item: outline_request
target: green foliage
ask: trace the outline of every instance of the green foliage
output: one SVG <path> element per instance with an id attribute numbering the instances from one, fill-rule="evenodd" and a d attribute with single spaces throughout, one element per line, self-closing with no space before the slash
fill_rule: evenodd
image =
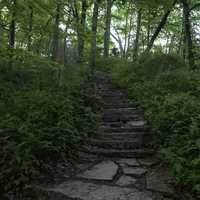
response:
<path id="1" fill-rule="evenodd" d="M 142 62 L 133 64 L 128 64 L 124 65 L 124 62 L 110 60 L 110 64 L 107 61 L 107 69 L 110 66 L 110 70 L 115 80 L 121 87 L 126 88 L 129 92 L 130 97 L 137 101 L 142 105 L 155 133 L 155 142 L 160 145 L 161 151 L 168 162 L 179 186 L 183 189 L 184 193 L 188 193 L 187 199 L 195 199 L 199 198 L 200 192 L 199 188 L 200 178 L 199 174 L 200 160 L 200 147 L 199 143 L 200 139 L 200 100 L 199 86 L 200 76 L 200 71 L 190 72 L 180 59 L 174 56 L 160 55 L 152 55 L 151 57 L 147 58 Z"/>
<path id="2" fill-rule="evenodd" d="M 90 97 L 89 93 L 85 94 L 80 88 L 80 86 L 86 78 L 86 76 L 89 71 L 87 66 L 74 66 L 74 69 L 65 69 L 61 66 L 57 64 L 25 52 L 20 50 L 5 51 L 5 50 L 0 53 L 0 123 L 0 194 L 10 191 L 14 193 L 22 190 L 25 185 L 29 183 L 32 178 L 38 175 L 48 161 L 57 162 L 62 159 L 76 156 L 77 149 L 81 138 L 89 134 L 93 133 L 95 126 L 95 112 L 99 111 L 96 105 L 98 101 L 94 95 Z"/>

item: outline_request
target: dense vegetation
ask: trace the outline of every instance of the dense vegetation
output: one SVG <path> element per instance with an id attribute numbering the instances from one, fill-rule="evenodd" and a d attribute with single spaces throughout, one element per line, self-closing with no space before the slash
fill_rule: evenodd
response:
<path id="1" fill-rule="evenodd" d="M 86 78 L 89 71 L 87 66 L 74 66 L 73 70 L 69 69 L 65 69 L 60 65 L 55 63 L 23 51 L 24 50 L 18 50 L 14 52 L 6 51 L 1 52 L 1 56 L 0 77 L 0 144 L 1 148 L 0 155 L 1 159 L 0 164 L 0 193 L 11 191 L 16 192 L 21 189 L 34 177 L 38 176 L 41 170 L 48 166 L 47 163 L 56 163 L 59 161 L 75 157 L 80 139 L 93 131 L 95 127 L 95 116 L 88 107 L 89 105 L 95 111 L 95 105 L 97 101 L 94 97 L 83 93 L 80 87 L 83 82 Z"/>
<path id="2" fill-rule="evenodd" d="M 157 54 L 155 55 L 150 55 L 143 59 L 138 63 L 134 63 L 120 62 L 114 59 L 99 62 L 100 66 L 107 66 L 106 70 L 110 71 L 115 81 L 123 88 L 127 89 L 128 93 L 132 99 L 140 104 L 144 109 L 146 117 L 150 121 L 155 138 L 156 145 L 159 145 L 161 154 L 165 161 L 167 161 L 179 187 L 181 186 L 183 193 L 188 193 L 186 199 L 195 199 L 199 198 L 200 192 L 199 186 L 200 180 L 199 172 L 200 160 L 199 154 L 200 150 L 200 103 L 200 89 L 199 85 L 200 81 L 200 72 L 197 70 L 191 72 L 181 59 L 177 56 L 169 55 Z"/>
<path id="3" fill-rule="evenodd" d="M 84 90 L 86 81 L 94 67 L 109 71 L 118 84 L 127 89 L 129 95 L 142 105 L 155 133 L 155 141 L 161 148 L 166 160 L 175 176 L 179 186 L 188 193 L 187 199 L 198 199 L 200 194 L 200 143 L 199 118 L 200 108 L 199 102 L 200 94 L 199 52 L 200 46 L 199 28 L 200 18 L 200 4 L 198 0 L 70 0 L 0 0 L 0 159 L 0 193 L 17 193 L 33 178 L 40 174 L 46 163 L 53 162 L 72 157 L 77 154 L 77 147 L 81 137 L 93 132 L 95 125 L 95 114 L 98 109 L 98 101 L 90 85 Z"/>

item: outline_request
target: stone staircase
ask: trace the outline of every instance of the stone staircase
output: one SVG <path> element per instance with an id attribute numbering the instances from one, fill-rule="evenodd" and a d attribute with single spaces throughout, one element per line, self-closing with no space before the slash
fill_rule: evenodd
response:
<path id="1" fill-rule="evenodd" d="M 97 134 L 90 138 L 84 141 L 83 151 L 90 154 L 94 154 L 100 157 L 129 157 L 142 158 L 150 156 L 154 154 L 154 150 L 151 145 L 152 139 L 150 129 L 141 109 L 136 105 L 133 102 L 129 101 L 126 95 L 116 87 L 113 84 L 109 76 L 101 73 L 97 73 L 95 77 L 97 94 L 102 97 L 104 102 L 104 106 L 102 116 L 102 121 L 97 131 Z"/>
<path id="2" fill-rule="evenodd" d="M 79 167 L 79 171 L 74 175 L 70 177 L 66 177 L 66 180 L 61 183 L 48 187 L 35 187 L 33 192 L 37 197 L 34 199 L 45 200 L 171 200 L 176 199 L 176 194 L 173 185 L 173 178 L 167 173 L 167 169 L 162 164 L 158 158 L 155 150 L 152 145 L 152 134 L 149 125 L 144 116 L 142 111 L 138 105 L 130 101 L 124 93 L 112 83 L 111 78 L 107 74 L 100 72 L 96 72 L 95 75 L 96 90 L 97 94 L 101 96 L 104 101 L 104 107 L 99 127 L 95 135 L 84 140 L 80 150 Z"/>

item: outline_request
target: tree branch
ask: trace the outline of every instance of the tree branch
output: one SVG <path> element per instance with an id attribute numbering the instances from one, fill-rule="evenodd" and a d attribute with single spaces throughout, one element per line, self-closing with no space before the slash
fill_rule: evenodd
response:
<path id="1" fill-rule="evenodd" d="M 198 3 L 196 4 L 190 8 L 190 11 L 192 11 L 199 7 L 200 7 L 200 3 Z"/>

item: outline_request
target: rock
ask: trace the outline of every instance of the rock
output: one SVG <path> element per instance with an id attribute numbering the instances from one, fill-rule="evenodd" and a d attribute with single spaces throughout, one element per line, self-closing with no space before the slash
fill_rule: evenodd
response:
<path id="1" fill-rule="evenodd" d="M 127 123 L 129 126 L 145 126 L 147 124 L 146 121 L 131 121 Z"/>
<path id="2" fill-rule="evenodd" d="M 117 173 L 118 169 L 118 165 L 111 161 L 104 161 L 94 166 L 90 169 L 89 169 L 78 175 L 78 177 L 84 178 L 87 179 L 102 180 L 108 181 L 112 181 L 114 177 Z"/>
<path id="3" fill-rule="evenodd" d="M 91 183 L 87 183 L 80 181 L 70 181 L 72 182 L 67 182 L 54 188 L 49 190 L 49 192 L 54 192 L 58 194 L 62 194 L 66 196 L 66 197 L 70 199 L 89 200 L 153 200 L 151 192 L 140 191 L 132 188 L 126 188 L 115 186 L 102 185 Z"/>
<path id="4" fill-rule="evenodd" d="M 156 165 L 158 162 L 159 161 L 154 158 L 143 158 L 145 159 L 140 159 L 138 160 L 141 165 L 149 167 Z"/>
<path id="5" fill-rule="evenodd" d="M 134 159 L 121 159 L 116 162 L 119 163 L 123 165 L 124 164 L 130 166 L 140 166 L 140 165 L 137 161 L 137 160 L 133 158 Z"/>
<path id="6" fill-rule="evenodd" d="M 147 170 L 143 168 L 137 167 L 138 168 L 128 167 L 124 167 L 123 170 L 124 174 L 129 175 L 135 176 L 136 177 L 140 177 L 148 172 L 147 171 Z"/>
<path id="7" fill-rule="evenodd" d="M 174 191 L 171 184 L 172 178 L 163 171 L 165 170 L 154 170 L 151 174 L 147 175 L 147 189 L 150 190 L 163 193 L 174 195 Z"/>
<path id="8" fill-rule="evenodd" d="M 116 183 L 117 185 L 122 186 L 127 186 L 134 185 L 137 181 L 138 180 L 130 176 L 127 176 L 123 175 L 123 177 L 122 175 Z"/>

